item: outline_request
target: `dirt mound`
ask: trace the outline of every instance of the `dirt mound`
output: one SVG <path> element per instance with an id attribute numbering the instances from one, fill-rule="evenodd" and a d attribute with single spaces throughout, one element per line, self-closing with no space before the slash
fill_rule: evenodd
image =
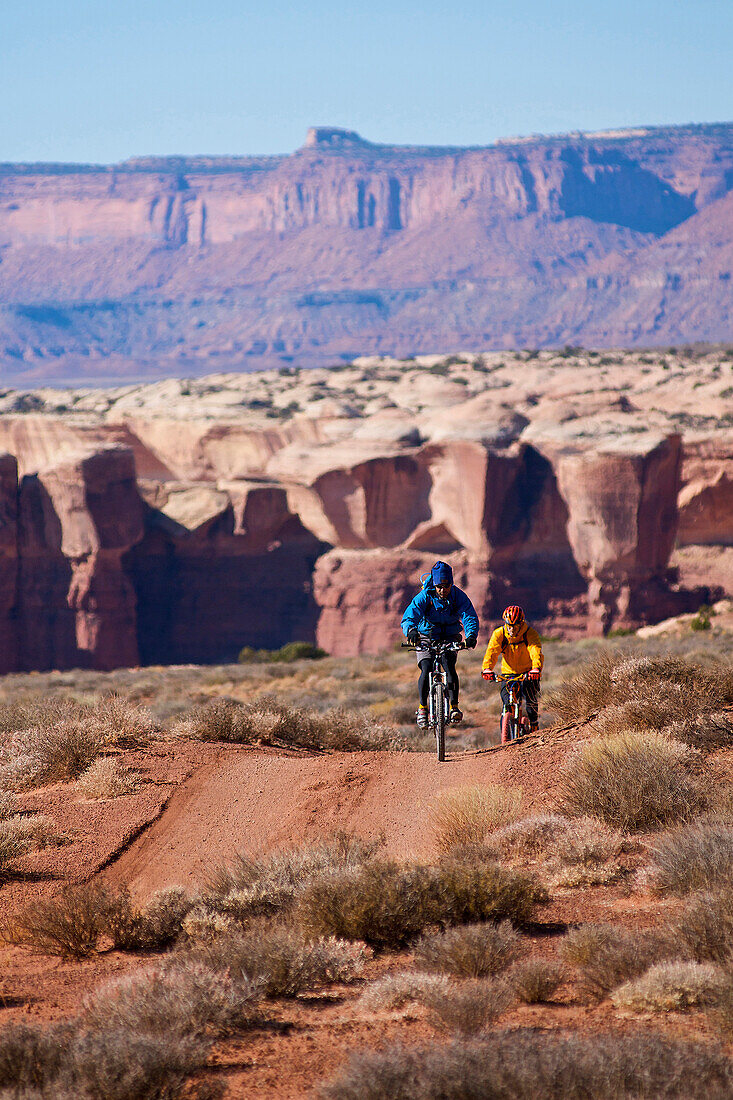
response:
<path id="1" fill-rule="evenodd" d="M 376 752 L 320 755 L 284 755 L 270 751 L 229 746 L 213 748 L 206 763 L 196 768 L 175 791 L 157 820 L 108 868 L 107 877 L 144 896 L 172 884 L 193 885 L 210 867 L 240 851 L 259 852 L 319 838 L 344 828 L 369 839 L 384 833 L 388 852 L 396 857 L 428 857 L 434 854 L 430 803 L 439 792 L 454 787 L 489 782 L 521 788 L 526 812 L 550 806 L 552 787 L 567 749 L 565 733 L 552 733 L 500 751 L 490 750 L 457 754 L 440 765 L 432 754 Z"/>

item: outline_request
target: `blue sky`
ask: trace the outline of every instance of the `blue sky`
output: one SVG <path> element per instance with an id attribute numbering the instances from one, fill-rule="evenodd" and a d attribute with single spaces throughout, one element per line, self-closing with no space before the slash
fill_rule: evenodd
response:
<path id="1" fill-rule="evenodd" d="M 487 144 L 502 136 L 646 124 L 733 120 L 733 0 L 536 0 L 372 1 L 322 0 L 294 3 L 283 0 L 125 0 L 0 0 L 0 161 L 62 160 L 109 163 L 134 155 L 187 153 L 242 154 L 289 152 L 301 145 L 308 125 L 336 125 L 355 129 L 372 141 L 414 144 Z"/>

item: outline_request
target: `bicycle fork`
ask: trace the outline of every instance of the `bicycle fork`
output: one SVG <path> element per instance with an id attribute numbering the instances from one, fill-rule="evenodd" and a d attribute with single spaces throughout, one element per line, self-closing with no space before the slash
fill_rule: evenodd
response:
<path id="1" fill-rule="evenodd" d="M 443 700 L 444 718 L 447 718 L 447 706 L 446 679 L 444 671 L 433 670 L 430 675 L 428 704 L 429 708 L 428 715 L 429 726 L 434 727 L 436 723 L 435 704 L 435 687 L 436 683 L 440 683 L 443 687 L 442 698 Z"/>

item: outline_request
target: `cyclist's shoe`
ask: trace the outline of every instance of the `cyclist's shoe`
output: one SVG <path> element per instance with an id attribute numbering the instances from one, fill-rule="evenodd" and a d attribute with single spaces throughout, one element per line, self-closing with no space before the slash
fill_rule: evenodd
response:
<path id="1" fill-rule="evenodd" d="M 458 724 L 462 722 L 463 718 L 463 712 L 456 706 L 452 704 L 450 712 L 450 722 L 453 724 Z"/>
<path id="2" fill-rule="evenodd" d="M 428 710 L 426 706 L 419 705 L 416 716 L 417 726 L 422 729 L 426 729 L 428 726 Z"/>
<path id="3" fill-rule="evenodd" d="M 529 729 L 529 733 L 532 734 L 538 732 L 539 728 L 539 724 L 537 723 L 533 723 L 535 724 L 530 724 Z"/>

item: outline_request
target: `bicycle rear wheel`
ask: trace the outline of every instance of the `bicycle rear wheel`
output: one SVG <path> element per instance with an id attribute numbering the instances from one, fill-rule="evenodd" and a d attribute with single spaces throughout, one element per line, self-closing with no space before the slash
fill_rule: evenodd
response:
<path id="1" fill-rule="evenodd" d="M 433 688 L 433 698 L 435 725 L 435 731 L 437 754 L 437 758 L 439 762 L 445 761 L 445 716 L 444 685 L 440 682 L 436 682 Z"/>

